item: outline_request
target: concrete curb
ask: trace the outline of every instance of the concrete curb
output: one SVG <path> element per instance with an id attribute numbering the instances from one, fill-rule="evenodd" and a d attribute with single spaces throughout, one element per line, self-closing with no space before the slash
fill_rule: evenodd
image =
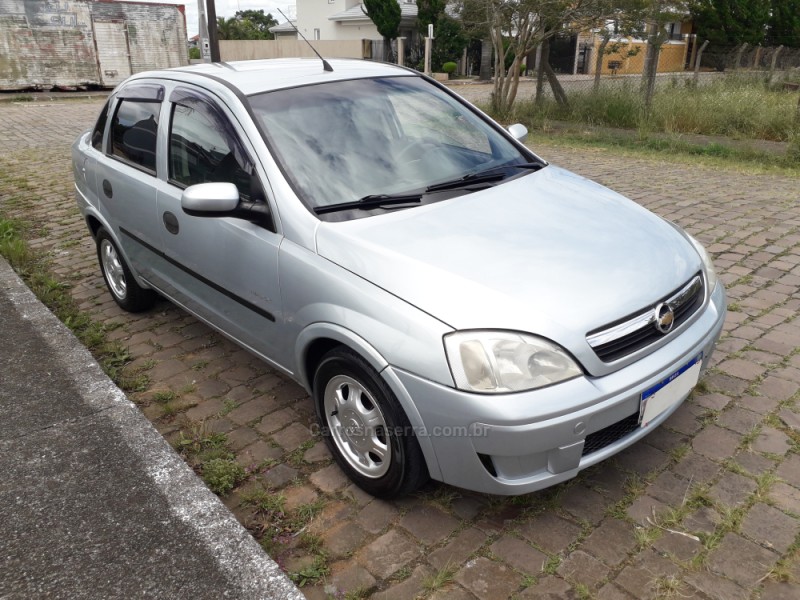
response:
<path id="1" fill-rule="evenodd" d="M 172 514 L 195 534 L 209 554 L 213 556 L 230 587 L 218 595 L 245 598 L 303 599 L 303 595 L 213 493 L 209 490 L 120 389 L 108 378 L 88 351 L 67 328 L 34 296 L 4 259 L 0 257 L 0 291 L 11 300 L 17 314 L 5 315 L 6 319 L 22 319 L 32 324 L 81 394 L 82 399 L 94 414 L 107 420 L 167 503 Z"/>

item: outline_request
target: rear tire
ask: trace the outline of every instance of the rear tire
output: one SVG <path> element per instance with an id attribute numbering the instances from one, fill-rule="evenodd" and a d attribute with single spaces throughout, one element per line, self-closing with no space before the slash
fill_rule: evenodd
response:
<path id="1" fill-rule="evenodd" d="M 338 347 L 325 354 L 316 371 L 313 386 L 315 406 L 323 437 L 340 468 L 363 490 L 376 497 L 391 498 L 402 496 L 416 490 L 429 479 L 426 463 L 409 421 L 394 394 L 378 373 L 360 356 L 348 348 Z"/>
<path id="2" fill-rule="evenodd" d="M 157 297 L 154 291 L 139 286 L 113 240 L 107 230 L 101 227 L 96 234 L 97 254 L 103 276 L 110 293 L 117 304 L 123 309 L 129 312 L 142 312 L 152 307 Z"/>

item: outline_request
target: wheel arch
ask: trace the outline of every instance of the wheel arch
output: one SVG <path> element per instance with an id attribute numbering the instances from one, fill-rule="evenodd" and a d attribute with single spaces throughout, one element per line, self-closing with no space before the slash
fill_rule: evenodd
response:
<path id="1" fill-rule="evenodd" d="M 366 340 L 354 332 L 334 323 L 319 322 L 308 325 L 297 337 L 296 352 L 297 378 L 313 398 L 313 383 L 314 373 L 324 355 L 335 347 L 344 346 L 360 355 L 383 379 L 394 393 L 412 427 L 417 431 L 425 431 L 424 423 L 417 407 L 398 377 L 394 373 L 386 359 Z M 428 436 L 417 436 L 417 440 L 426 462 L 429 474 L 433 479 L 441 480 L 441 473 L 432 442 Z"/>
<path id="2" fill-rule="evenodd" d="M 144 289 L 151 289 L 150 285 L 141 278 L 139 274 L 132 265 L 131 261 L 117 233 L 112 226 L 96 212 L 92 210 L 85 215 L 85 221 L 94 242 L 97 243 L 97 235 L 101 228 L 108 233 L 115 245 L 117 250 L 121 255 L 127 265 L 137 284 Z"/>
<path id="3" fill-rule="evenodd" d="M 91 214 L 86 216 L 86 223 L 88 227 L 93 238 L 96 239 L 98 232 L 102 226 L 104 227 L 102 222 L 98 218 Z"/>

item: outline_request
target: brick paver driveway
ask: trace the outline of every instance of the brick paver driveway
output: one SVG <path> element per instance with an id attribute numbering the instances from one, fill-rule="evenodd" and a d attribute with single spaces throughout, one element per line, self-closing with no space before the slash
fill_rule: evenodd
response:
<path id="1" fill-rule="evenodd" d="M 417 596 L 460 598 L 644 598 L 649 597 L 800 598 L 798 543 L 800 528 L 800 408 L 797 404 L 800 381 L 800 202 L 800 180 L 775 176 L 757 176 L 614 156 L 602 151 L 538 148 L 550 160 L 610 185 L 653 210 L 681 224 L 707 244 L 729 289 L 731 311 L 713 369 L 689 401 L 660 429 L 628 451 L 556 488 L 517 498 L 488 497 L 433 483 L 418 495 L 395 502 L 376 501 L 349 485 L 310 430 L 314 411 L 305 392 L 165 301 L 147 314 L 132 316 L 118 310 L 103 287 L 90 239 L 74 207 L 68 149 L 76 133 L 90 125 L 101 104 L 96 101 L 0 105 L 0 210 L 33 224 L 34 244 L 49 253 L 56 275 L 70 284 L 81 307 L 109 326 L 109 336 L 127 345 L 134 360 L 127 370 L 147 390 L 130 394 L 161 432 L 194 461 L 225 455 L 224 438 L 249 478 L 223 500 L 281 564 L 298 579 L 308 596 L 411 598 Z"/>

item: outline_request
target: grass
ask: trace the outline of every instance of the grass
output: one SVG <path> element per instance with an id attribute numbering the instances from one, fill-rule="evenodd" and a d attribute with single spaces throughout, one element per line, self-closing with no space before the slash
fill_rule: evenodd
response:
<path id="1" fill-rule="evenodd" d="M 224 416 L 228 414 L 238 407 L 238 405 L 233 399 L 226 398 L 223 402 L 223 407 L 219 413 L 220 416 Z"/>
<path id="2" fill-rule="evenodd" d="M 158 403 L 162 404 L 166 404 L 171 402 L 177 399 L 178 395 L 174 391 L 170 390 L 162 390 L 154 393 L 153 396 L 153 400 Z"/>
<path id="3" fill-rule="evenodd" d="M 651 133 L 641 133 L 632 136 L 624 132 L 604 131 L 587 131 L 579 129 L 532 131 L 526 143 L 532 148 L 541 150 L 542 146 L 553 146 L 574 149 L 587 149 L 612 153 L 616 155 L 636 157 L 648 157 L 674 163 L 699 165 L 711 168 L 735 168 L 741 171 L 755 174 L 766 173 L 800 177 L 800 162 L 796 158 L 751 150 L 728 147 L 723 151 L 718 150 L 719 143 L 708 146 L 692 143 L 677 136 L 659 137 Z"/>
<path id="4" fill-rule="evenodd" d="M 285 503 L 286 499 L 284 495 L 271 492 L 261 487 L 242 492 L 242 503 L 248 505 L 253 506 L 261 512 L 270 515 L 282 515 L 285 511 Z"/>
<path id="5" fill-rule="evenodd" d="M 457 569 L 456 567 L 447 562 L 443 567 L 439 569 L 433 574 L 425 578 L 422 583 L 424 589 L 431 593 L 441 588 L 448 583 L 452 581 Z"/>
<path id="6" fill-rule="evenodd" d="M 233 459 L 229 458 L 213 458 L 203 463 L 201 470 L 201 474 L 204 481 L 213 492 L 219 495 L 225 495 L 246 478 L 246 473 L 244 468 Z"/>
<path id="7" fill-rule="evenodd" d="M 131 360 L 128 349 L 119 342 L 107 340 L 107 332 L 111 329 L 92 319 L 89 314 L 80 310 L 77 303 L 71 296 L 70 285 L 57 279 L 51 274 L 49 262 L 44 255 L 30 249 L 25 240 L 29 228 L 23 223 L 0 216 L 0 253 L 9 263 L 40 301 L 54 313 L 93 354 L 107 375 L 124 391 L 133 392 L 143 391 L 149 384 L 149 378 L 140 371 L 129 372 L 125 368 Z"/>
<path id="8" fill-rule="evenodd" d="M 213 492 L 219 495 L 225 495 L 247 478 L 247 471 L 235 461 L 235 455 L 228 447 L 227 437 L 223 434 L 208 432 L 203 424 L 193 426 L 188 433 L 184 430 L 180 430 L 178 438 L 174 443 L 176 449 L 199 473 L 204 481 Z"/>
<path id="9" fill-rule="evenodd" d="M 322 555 L 317 555 L 314 559 L 313 563 L 295 572 L 289 574 L 290 578 L 300 587 L 314 584 L 324 579 L 329 574 L 330 570 L 328 566 L 326 558 Z"/>
<path id="10" fill-rule="evenodd" d="M 531 102 L 518 102 L 515 107 L 513 117 L 536 126 L 547 120 L 558 120 L 613 127 L 677 133 L 718 135 L 742 139 L 759 139 L 788 142 L 794 129 L 794 116 L 796 108 L 796 94 L 779 88 L 769 89 L 759 79 L 729 76 L 713 83 L 695 88 L 684 85 L 666 86 L 656 91 L 650 112 L 645 111 L 638 80 L 621 81 L 616 85 L 602 86 L 599 90 L 569 91 L 569 106 L 561 106 L 548 96 L 538 106 Z"/>
<path id="11" fill-rule="evenodd" d="M 729 76 L 709 85 L 696 88 L 684 85 L 667 86 L 657 91 L 650 113 L 644 110 L 637 80 L 623 81 L 614 87 L 604 86 L 598 90 L 568 91 L 569 107 L 561 107 L 550 97 L 538 105 L 531 101 L 518 101 L 510 115 L 492 115 L 506 122 L 523 122 L 532 130 L 529 140 L 533 147 L 551 144 L 570 147 L 591 148 L 623 154 L 648 155 L 672 162 L 689 162 L 715 168 L 732 166 L 745 171 L 776 173 L 800 177 L 800 125 L 796 121 L 797 94 L 776 87 L 769 90 L 759 78 Z M 724 138 L 732 140 L 763 140 L 788 142 L 788 150 L 783 154 L 761 149 L 756 144 L 728 142 Z M 693 141 L 685 137 L 691 134 L 722 136 L 722 141 Z"/>
<path id="12" fill-rule="evenodd" d="M 651 586 L 654 591 L 656 598 L 663 599 L 667 599 L 681 597 L 689 597 L 681 592 L 681 580 L 674 576 L 670 575 L 656 578 Z"/>

